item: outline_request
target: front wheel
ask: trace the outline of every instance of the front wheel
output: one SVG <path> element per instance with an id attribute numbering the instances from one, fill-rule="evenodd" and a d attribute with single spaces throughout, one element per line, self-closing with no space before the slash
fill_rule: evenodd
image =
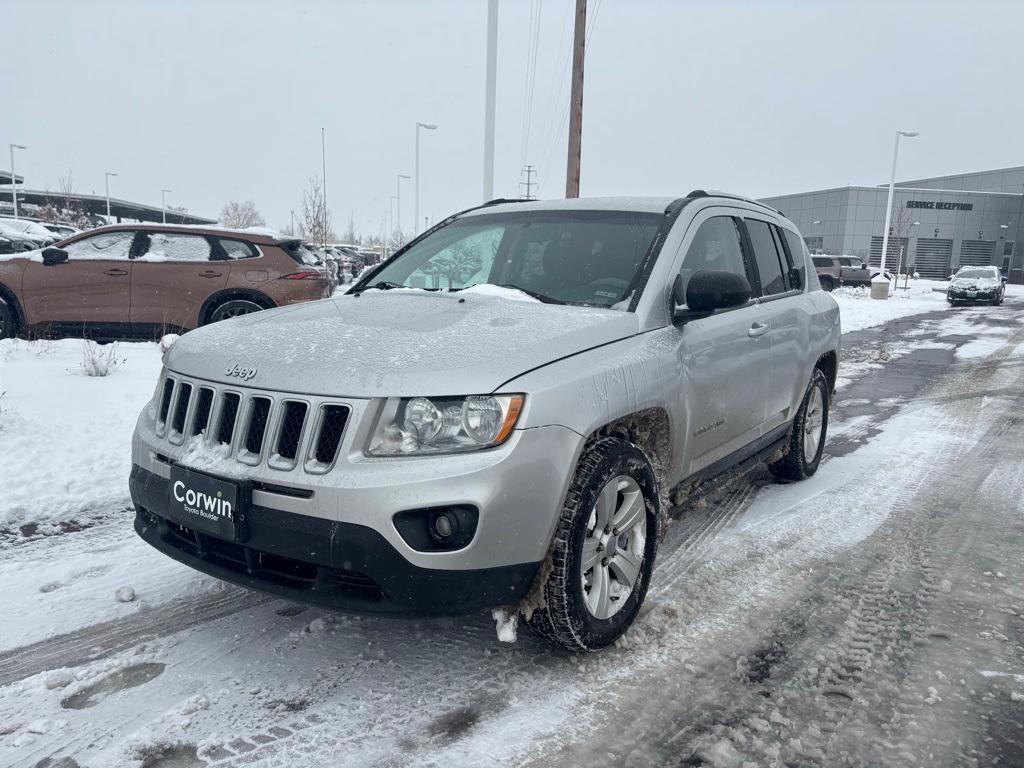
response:
<path id="1" fill-rule="evenodd" d="M 543 607 L 535 609 L 527 623 L 535 633 L 573 652 L 594 651 L 614 643 L 633 622 L 645 598 L 656 554 L 659 506 L 657 483 L 650 462 L 635 445 L 614 437 L 601 437 L 587 447 L 582 455 L 566 497 L 555 533 L 549 571 L 543 586 Z"/>
<path id="2" fill-rule="evenodd" d="M 821 369 L 816 368 L 795 419 L 784 455 L 768 467 L 777 478 L 784 480 L 803 480 L 813 475 L 817 470 L 823 451 L 827 430 L 829 407 L 829 388 L 827 379 Z"/>
<path id="3" fill-rule="evenodd" d="M 0 339 L 13 338 L 17 332 L 15 315 L 10 305 L 0 298 Z"/>

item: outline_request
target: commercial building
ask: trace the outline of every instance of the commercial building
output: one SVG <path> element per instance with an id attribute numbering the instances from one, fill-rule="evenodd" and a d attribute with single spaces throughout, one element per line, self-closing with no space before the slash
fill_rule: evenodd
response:
<path id="1" fill-rule="evenodd" d="M 886 268 L 902 268 L 929 278 L 943 279 L 962 265 L 994 265 L 1000 267 L 1012 282 L 1024 283 L 1024 166 L 898 182 L 894 194 L 889 244 L 886 260 Z M 888 184 L 876 186 L 851 186 L 766 198 L 762 201 L 783 212 L 798 226 L 811 252 L 858 256 L 876 267 L 880 261 L 885 222 Z"/>

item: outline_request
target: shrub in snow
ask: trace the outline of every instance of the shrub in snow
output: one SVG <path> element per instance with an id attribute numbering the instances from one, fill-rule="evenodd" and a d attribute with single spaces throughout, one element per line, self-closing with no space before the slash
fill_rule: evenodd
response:
<path id="1" fill-rule="evenodd" d="M 83 360 L 81 364 L 81 370 L 86 376 L 95 377 L 105 377 L 124 366 L 126 359 L 117 355 L 118 346 L 116 342 L 104 348 L 104 347 L 90 340 L 83 340 Z"/>
<path id="2" fill-rule="evenodd" d="M 159 346 L 162 353 L 166 353 L 170 348 L 180 337 L 178 334 L 172 334 L 164 334 L 160 339 Z"/>

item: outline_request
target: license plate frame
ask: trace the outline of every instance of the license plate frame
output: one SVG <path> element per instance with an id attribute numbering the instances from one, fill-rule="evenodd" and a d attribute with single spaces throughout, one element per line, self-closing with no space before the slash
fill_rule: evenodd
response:
<path id="1" fill-rule="evenodd" d="M 246 522 L 251 502 L 252 481 L 224 478 L 172 463 L 168 490 L 168 517 L 176 522 L 199 533 L 230 541 L 244 541 L 246 537 Z"/>

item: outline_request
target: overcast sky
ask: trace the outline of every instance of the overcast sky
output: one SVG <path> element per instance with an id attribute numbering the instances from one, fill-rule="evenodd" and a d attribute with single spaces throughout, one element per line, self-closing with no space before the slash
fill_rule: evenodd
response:
<path id="1" fill-rule="evenodd" d="M 216 216 L 225 201 L 253 199 L 271 226 L 286 226 L 309 177 L 320 173 L 320 128 L 326 128 L 328 199 L 339 234 L 353 212 L 359 231 L 378 232 L 399 173 L 413 173 L 415 122 L 437 122 L 440 130 L 422 135 L 421 217 L 436 218 L 481 201 L 486 0 L 286 2 L 130 2 L 5 0 L 0 109 L 0 169 L 8 166 L 7 143 L 27 144 L 15 161 L 29 188 L 54 188 L 70 168 L 78 191 L 103 193 L 104 170 L 115 171 L 111 195 L 159 206 L 161 187 L 174 190 L 167 200 L 200 215 Z M 826 187 L 887 182 L 893 133 L 898 127 L 922 132 L 902 147 L 898 177 L 911 178 L 1023 164 L 1024 3 L 685 2 L 681 0 L 589 0 L 593 26 L 586 62 L 581 193 L 585 196 L 621 194 L 676 195 L 703 186 L 762 196 Z M 525 161 L 539 167 L 540 197 L 563 197 L 572 0 L 500 0 L 495 195 L 518 196 L 523 152 L 531 9 L 540 6 L 539 47 Z M 413 186 L 403 181 L 402 214 L 406 231 L 412 227 Z"/>

